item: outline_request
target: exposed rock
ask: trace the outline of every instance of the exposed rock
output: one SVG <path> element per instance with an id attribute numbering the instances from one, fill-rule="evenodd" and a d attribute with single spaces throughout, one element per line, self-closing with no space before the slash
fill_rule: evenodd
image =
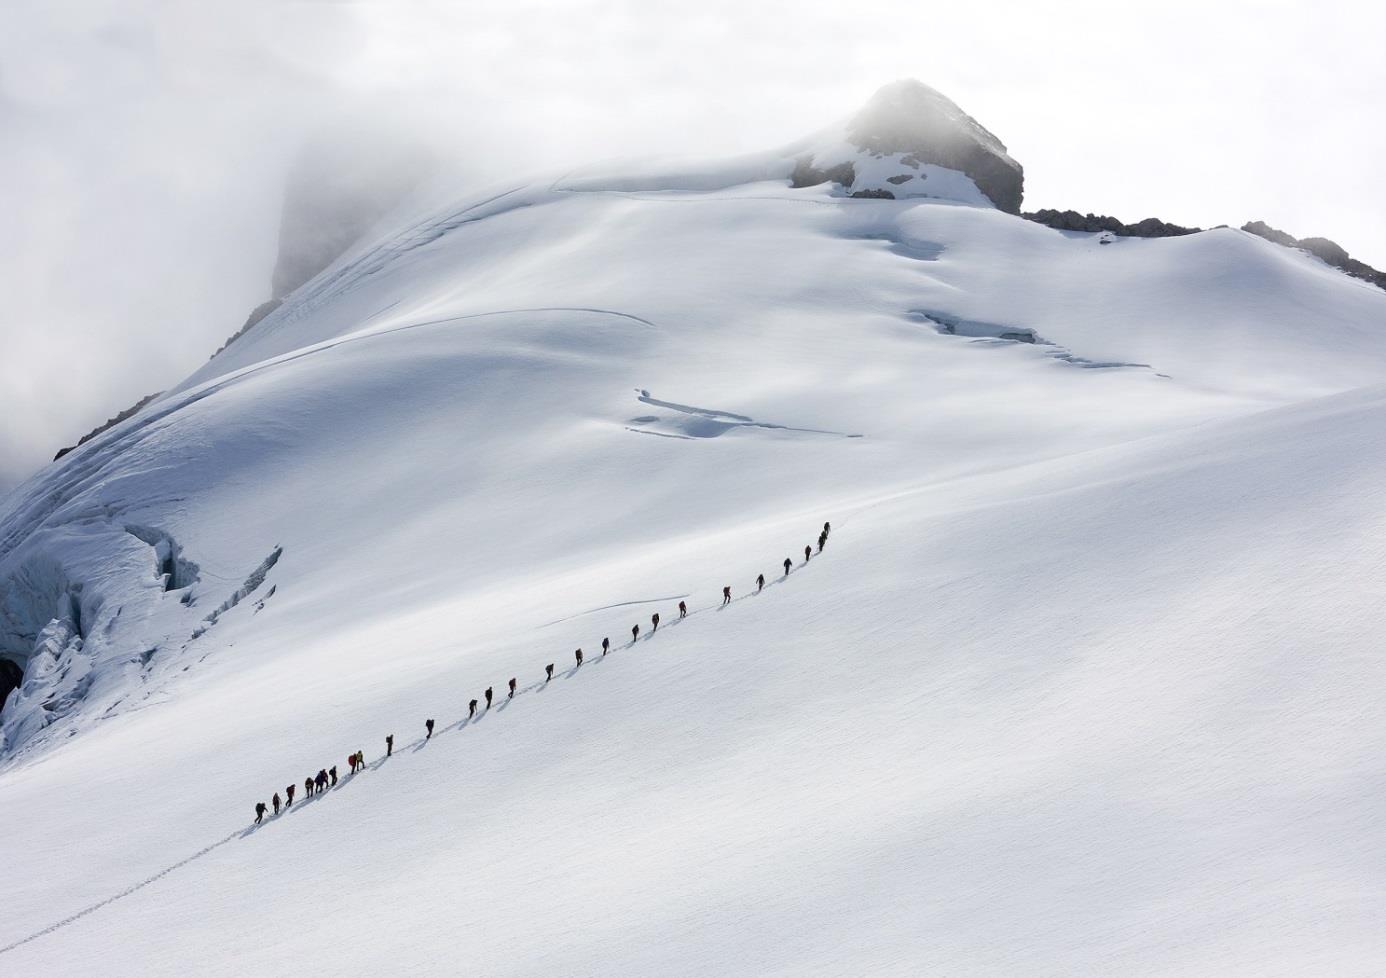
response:
<path id="1" fill-rule="evenodd" d="M 928 196 L 982 205 L 988 202 L 1003 210 L 1018 214 L 1023 192 L 1023 169 L 1007 155 L 1003 143 L 943 95 L 915 80 L 905 80 L 882 87 L 844 127 L 820 134 L 811 152 L 797 156 L 791 179 L 791 187 L 815 186 L 829 181 L 837 183 L 851 196 L 866 197 Z M 922 181 L 930 172 L 900 173 L 901 169 L 933 171 L 927 194 L 922 186 L 910 183 L 908 192 L 902 186 L 915 177 Z M 900 188 L 900 193 L 891 193 L 886 184 Z"/>
<path id="2" fill-rule="evenodd" d="M 813 166 L 811 157 L 806 156 L 798 159 L 791 175 L 791 187 L 796 188 L 816 186 L 828 182 L 833 182 L 850 187 L 855 181 L 855 171 L 852 162 L 844 162 L 822 169 Z"/>
<path id="3" fill-rule="evenodd" d="M 156 392 L 143 398 L 135 404 L 120 412 L 80 438 L 76 445 L 71 446 L 60 449 L 54 456 L 54 461 L 60 459 L 78 447 L 115 425 L 132 416 L 162 392 Z"/>
<path id="4" fill-rule="evenodd" d="M 886 155 L 903 153 L 902 162 L 928 163 L 964 172 L 999 209 L 1019 214 L 1023 193 L 1023 167 L 1009 156 L 1000 140 L 941 93 L 915 80 L 902 80 L 883 87 L 848 124 L 848 135 L 853 144 L 866 151 Z"/>
<path id="5" fill-rule="evenodd" d="M 1241 230 L 1257 235 L 1280 245 L 1302 249 L 1350 275 L 1386 289 L 1386 273 L 1351 257 L 1348 251 L 1332 240 L 1320 237 L 1297 239 L 1285 232 L 1272 227 L 1261 221 L 1252 221 L 1242 226 Z"/>
<path id="6" fill-rule="evenodd" d="M 0 657 L 0 708 L 3 708 L 5 702 L 11 692 L 21 686 L 23 679 L 23 669 L 21 665 L 10 658 Z"/>
<path id="7" fill-rule="evenodd" d="M 1164 237 L 1188 235 L 1199 232 L 1202 228 L 1191 228 L 1169 223 L 1153 217 L 1128 225 L 1109 215 L 1082 214 L 1073 210 L 1042 209 L 1038 211 L 1021 214 L 1024 218 L 1056 229 L 1089 232 L 1109 232 L 1118 236 L 1139 237 Z"/>
<path id="8" fill-rule="evenodd" d="M 1281 245 L 1294 248 L 1301 247 L 1297 239 L 1285 232 L 1272 227 L 1260 221 L 1252 221 L 1243 225 L 1241 230 L 1254 234 Z"/>
<path id="9" fill-rule="evenodd" d="M 1332 240 L 1320 237 L 1300 239 L 1299 245 L 1329 264 L 1342 268 L 1351 260 L 1348 252 Z"/>
<path id="10" fill-rule="evenodd" d="M 261 304 L 254 309 L 244 324 L 223 343 L 209 358 L 213 358 L 255 325 L 281 306 L 283 300 L 279 298 L 273 298 Z"/>

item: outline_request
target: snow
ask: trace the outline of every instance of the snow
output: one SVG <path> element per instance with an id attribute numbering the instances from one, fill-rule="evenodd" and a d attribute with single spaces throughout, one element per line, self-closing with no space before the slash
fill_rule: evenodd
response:
<path id="1" fill-rule="evenodd" d="M 0 501 L 0 649 L 45 657 L 5 709 L 0 808 L 7 853 L 0 967 L 6 973 L 165 975 L 480 973 L 490 975 L 1113 974 L 1378 975 L 1385 956 L 1382 684 L 1386 294 L 1291 251 L 1234 230 L 1106 245 L 953 199 L 861 200 L 787 186 L 766 160 L 679 168 L 605 166 L 476 195 L 350 252 L 183 384 Z M 253 804 L 360 749 L 371 768 L 255 830 Z M 466 701 L 514 676 L 520 693 L 467 724 Z M 834 525 L 825 553 L 800 566 L 824 519 Z"/>

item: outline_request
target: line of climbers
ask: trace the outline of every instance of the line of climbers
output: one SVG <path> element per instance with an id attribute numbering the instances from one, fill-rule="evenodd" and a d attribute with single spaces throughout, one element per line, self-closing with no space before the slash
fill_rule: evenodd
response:
<path id="1" fill-rule="evenodd" d="M 305 796 L 310 798 L 338 785 L 337 769 L 335 765 L 305 779 L 303 784 Z M 285 789 L 286 799 L 282 799 L 277 791 L 273 796 L 271 804 L 274 816 L 292 806 L 296 787 L 292 782 Z M 354 775 L 365 769 L 364 752 L 359 750 L 348 756 L 349 774 Z M 817 540 L 817 552 L 821 554 L 826 544 L 830 531 L 830 522 L 825 522 Z M 269 810 L 264 802 L 257 802 L 255 824 L 260 824 Z M 431 739 L 435 726 L 435 720 L 430 718 L 425 721 L 426 734 L 425 741 Z M 517 690 L 517 678 L 509 679 L 507 699 L 513 699 Z M 483 693 L 488 711 L 493 701 L 493 687 L 487 687 Z M 657 631 L 661 616 L 656 611 L 651 618 L 651 636 Z M 468 720 L 475 718 L 479 700 L 470 699 Z M 678 606 L 679 620 L 686 618 L 688 613 L 686 602 L 680 599 Z M 731 586 L 724 586 L 722 607 L 732 601 Z M 386 736 L 387 758 L 393 755 L 394 734 Z M 764 573 L 756 577 L 756 593 L 760 594 L 766 583 Z M 555 665 L 551 663 L 545 666 L 545 684 L 552 680 Z M 576 669 L 582 666 L 584 659 L 582 648 L 575 649 Z M 783 563 L 785 577 L 790 574 L 793 559 L 786 557 Z M 610 648 L 610 638 L 605 636 L 602 640 L 602 656 L 606 655 Z M 632 645 L 638 640 L 641 626 L 637 623 L 632 628 Z M 804 563 L 808 563 L 814 550 L 811 545 L 804 547 Z"/>

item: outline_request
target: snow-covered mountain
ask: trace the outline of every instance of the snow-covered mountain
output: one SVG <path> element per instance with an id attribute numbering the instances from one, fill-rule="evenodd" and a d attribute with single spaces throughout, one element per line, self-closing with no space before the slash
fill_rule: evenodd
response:
<path id="1" fill-rule="evenodd" d="M 4 707 L 0 813 L 7 835 L 0 960 L 3 973 L 647 975 L 958 974 L 1378 974 L 1386 961 L 1382 704 L 1386 293 L 1299 252 L 1232 228 L 1156 240 L 1059 231 L 1017 217 L 1020 171 L 997 139 L 930 88 L 889 87 L 856 118 L 785 150 L 721 163 L 610 164 L 493 188 L 359 244 L 173 390 L 40 473 L 0 504 L 0 651 L 24 671 Z M 360 748 L 370 768 L 306 803 L 301 781 Z M 252 828 L 253 805 L 294 783 L 301 793 L 289 813 Z M 467 722 L 467 703 L 490 685 L 499 705 Z M 824 552 L 803 563 L 825 519 L 834 527 Z"/>

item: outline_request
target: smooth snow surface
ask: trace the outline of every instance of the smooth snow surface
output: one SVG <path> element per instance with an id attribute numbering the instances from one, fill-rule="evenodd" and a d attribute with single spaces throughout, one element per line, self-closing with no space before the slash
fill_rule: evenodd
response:
<path id="1" fill-rule="evenodd" d="M 1386 664 L 1386 295 L 1297 253 L 1233 230 L 1107 245 L 959 201 L 846 199 L 821 188 L 790 190 L 769 157 L 677 171 L 598 169 L 480 195 L 348 253 L 181 386 L 0 501 L 0 652 L 29 663 L 24 687 L 5 705 L 0 801 L 5 847 L 0 974 L 200 975 L 1378 975 L 1386 965 Z M 294 782 L 300 795 L 290 813 L 249 830 L 254 805 Z M 302 779 L 335 763 L 344 783 L 305 804 Z M 492 685 L 499 705 L 466 724 L 466 701 Z M 834 524 L 825 554 L 802 562 L 824 519 Z M 370 769 L 346 779 L 347 755 L 360 748 Z"/>

